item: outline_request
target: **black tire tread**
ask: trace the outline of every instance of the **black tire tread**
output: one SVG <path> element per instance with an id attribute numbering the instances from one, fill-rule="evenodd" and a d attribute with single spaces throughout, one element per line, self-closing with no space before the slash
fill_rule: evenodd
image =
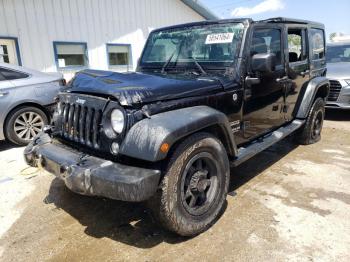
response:
<path id="1" fill-rule="evenodd" d="M 202 141 L 206 139 L 213 140 L 224 150 L 225 150 L 220 140 L 208 133 L 195 133 L 180 143 L 176 148 L 170 158 L 167 167 L 164 178 L 161 182 L 160 189 L 154 197 L 149 200 L 149 205 L 155 215 L 157 220 L 167 229 L 180 235 L 185 236 L 193 236 L 201 233 L 207 229 L 213 224 L 215 223 L 216 219 L 219 215 L 222 208 L 217 208 L 214 213 L 211 214 L 209 218 L 202 221 L 199 221 L 195 224 L 190 224 L 186 219 L 175 213 L 174 209 L 169 208 L 169 202 L 176 191 L 177 184 L 173 183 L 174 169 L 180 173 L 178 169 L 182 169 L 186 160 L 186 153 L 188 157 L 194 146 L 195 148 Z M 228 172 L 228 176 L 226 179 L 226 187 L 218 202 L 221 207 L 226 199 L 229 180 L 229 164 L 227 154 L 223 156 L 225 164 L 227 162 Z M 168 192 L 169 188 L 172 188 L 173 194 Z M 179 158 L 181 159 L 177 162 L 176 162 Z"/>
<path id="2" fill-rule="evenodd" d="M 323 115 L 324 117 L 325 109 L 325 103 L 323 98 L 321 97 L 317 97 L 319 98 L 316 98 L 309 112 L 308 116 L 304 125 L 300 131 L 296 133 L 295 138 L 295 142 L 302 145 L 307 145 L 315 143 L 319 141 L 320 139 L 320 135 L 317 139 L 312 139 L 311 136 L 312 128 L 315 115 L 315 111 L 316 113 L 321 107 L 323 111 Z"/>

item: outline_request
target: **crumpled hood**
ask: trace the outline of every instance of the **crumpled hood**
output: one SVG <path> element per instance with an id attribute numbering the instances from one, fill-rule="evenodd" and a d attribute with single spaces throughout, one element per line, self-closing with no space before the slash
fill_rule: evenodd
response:
<path id="1" fill-rule="evenodd" d="M 343 79 L 350 79 L 350 62 L 337 62 L 335 63 L 327 63 L 327 78 L 340 80 Z"/>
<path id="2" fill-rule="evenodd" d="M 123 105 L 129 105 L 164 100 L 200 95 L 215 91 L 223 88 L 218 80 L 208 77 L 204 77 L 196 78 L 183 76 L 169 75 L 155 75 L 136 72 L 130 73 L 119 73 L 107 71 L 93 70 L 85 70 L 76 74 L 69 87 L 71 92 L 100 94 L 114 96 Z"/>

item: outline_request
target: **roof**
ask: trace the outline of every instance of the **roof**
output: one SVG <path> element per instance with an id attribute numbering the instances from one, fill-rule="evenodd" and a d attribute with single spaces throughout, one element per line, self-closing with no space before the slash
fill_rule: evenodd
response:
<path id="1" fill-rule="evenodd" d="M 159 31 L 178 28 L 184 27 L 188 27 L 206 25 L 216 24 L 233 23 L 241 23 L 245 24 L 256 23 L 280 23 L 301 24 L 308 24 L 316 28 L 324 29 L 324 25 L 322 23 L 311 21 L 282 17 L 277 17 L 275 18 L 271 18 L 263 20 L 259 20 L 255 21 L 250 18 L 237 18 L 208 20 L 188 23 L 173 25 L 156 29 L 153 31 Z"/>
<path id="2" fill-rule="evenodd" d="M 210 20 L 214 20 L 218 19 L 218 17 L 201 4 L 198 1 L 194 0 L 181 0 L 183 3 L 205 18 L 205 19 Z"/>
<path id="3" fill-rule="evenodd" d="M 271 18 L 263 20 L 255 21 L 256 23 L 260 22 L 275 23 L 287 23 L 304 24 L 311 24 L 319 27 L 324 28 L 324 26 L 323 24 L 318 22 L 305 20 L 299 19 L 290 18 L 284 17 L 273 17 L 275 18 Z"/>
<path id="4" fill-rule="evenodd" d="M 236 19 L 229 19 L 213 20 L 209 20 L 194 22 L 173 25 L 155 29 L 155 30 L 152 31 L 154 32 L 166 30 L 179 28 L 184 27 L 189 27 L 207 25 L 217 24 L 234 23 L 249 23 L 253 20 L 249 19 L 243 18 L 238 18 Z"/>

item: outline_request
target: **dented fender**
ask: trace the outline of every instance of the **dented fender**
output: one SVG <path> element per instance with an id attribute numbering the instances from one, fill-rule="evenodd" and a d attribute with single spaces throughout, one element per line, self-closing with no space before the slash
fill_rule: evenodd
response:
<path id="1" fill-rule="evenodd" d="M 179 109 L 157 114 L 145 119 L 141 120 L 131 127 L 120 147 L 120 154 L 139 159 L 154 162 L 161 160 L 167 157 L 167 153 L 160 152 L 160 148 L 163 143 L 168 143 L 171 147 L 180 139 L 186 136 L 211 126 L 216 125 L 224 135 L 225 141 L 221 141 L 225 144 L 229 155 L 236 155 L 237 149 L 231 129 L 226 115 L 217 110 L 207 106 L 196 106 L 192 107 Z"/>

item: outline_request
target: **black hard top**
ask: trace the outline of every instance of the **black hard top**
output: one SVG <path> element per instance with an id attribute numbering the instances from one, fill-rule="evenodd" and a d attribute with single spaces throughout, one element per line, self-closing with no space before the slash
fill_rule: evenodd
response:
<path id="1" fill-rule="evenodd" d="M 318 22 L 306 20 L 298 19 L 283 17 L 274 17 L 276 18 L 271 18 L 263 20 L 255 21 L 255 23 L 263 22 L 270 23 L 282 23 L 299 24 L 309 24 L 312 26 L 320 28 L 324 28 L 324 24 Z"/>
<path id="2" fill-rule="evenodd" d="M 263 20 L 259 20 L 255 21 L 250 18 L 229 19 L 213 20 L 208 20 L 197 22 L 193 22 L 189 23 L 181 24 L 156 29 L 153 31 L 159 31 L 178 28 L 184 27 L 188 27 L 206 25 L 216 24 L 231 23 L 239 23 L 250 24 L 255 23 L 253 24 L 260 23 L 276 23 L 297 24 L 308 24 L 314 27 L 320 28 L 324 29 L 324 25 L 322 23 L 311 21 L 306 20 L 289 18 L 283 17 L 274 17 L 276 18 L 271 18 Z"/>

